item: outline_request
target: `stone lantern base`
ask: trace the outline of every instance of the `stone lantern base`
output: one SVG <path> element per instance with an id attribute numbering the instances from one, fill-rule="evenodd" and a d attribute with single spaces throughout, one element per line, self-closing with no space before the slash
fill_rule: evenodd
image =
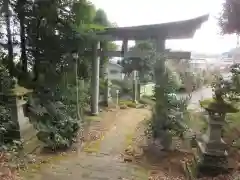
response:
<path id="1" fill-rule="evenodd" d="M 190 162 L 184 164 L 184 167 L 186 175 L 186 179 L 189 180 L 193 180 L 197 178 L 203 177 L 210 176 L 214 177 L 220 174 L 228 173 L 233 169 L 229 166 L 228 159 L 228 154 L 226 150 L 226 145 L 222 139 L 221 142 L 207 142 L 206 143 L 207 139 L 204 135 L 201 141 L 196 141 L 197 143 L 196 151 L 194 153 L 194 159 Z M 215 151 L 218 149 L 220 151 Z"/>
<path id="2" fill-rule="evenodd" d="M 197 176 L 205 175 L 216 176 L 216 175 L 229 172 L 228 158 L 228 154 L 226 150 L 226 145 L 222 139 L 221 142 L 197 142 L 197 154 L 196 158 L 197 162 Z M 206 140 L 204 138 L 203 136 L 203 140 Z"/>

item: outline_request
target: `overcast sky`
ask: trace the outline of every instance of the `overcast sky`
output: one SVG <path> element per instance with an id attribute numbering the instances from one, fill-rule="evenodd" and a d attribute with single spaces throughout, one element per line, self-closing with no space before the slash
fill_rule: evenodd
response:
<path id="1" fill-rule="evenodd" d="M 236 36 L 224 36 L 224 37 L 219 34 L 219 28 L 217 24 L 217 17 L 221 9 L 221 5 L 224 0 L 146 0 L 91 0 L 94 5 L 98 8 L 104 9 L 107 14 L 110 21 L 115 23 L 121 27 L 125 26 L 129 26 L 160 23 L 174 21 L 189 19 L 209 13 L 210 15 L 208 22 L 204 23 L 200 29 L 196 33 L 193 39 L 187 40 L 175 40 L 167 41 L 167 48 L 178 50 L 185 50 L 197 52 L 212 53 L 219 53 L 227 51 L 232 48 L 236 47 Z"/>

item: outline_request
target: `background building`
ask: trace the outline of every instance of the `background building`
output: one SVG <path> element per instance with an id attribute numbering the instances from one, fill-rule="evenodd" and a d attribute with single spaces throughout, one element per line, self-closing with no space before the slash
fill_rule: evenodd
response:
<path id="1" fill-rule="evenodd" d="M 123 67 L 120 65 L 114 62 L 109 62 L 108 65 L 108 76 L 109 80 L 123 80 L 124 76 L 124 74 L 122 72 Z"/>

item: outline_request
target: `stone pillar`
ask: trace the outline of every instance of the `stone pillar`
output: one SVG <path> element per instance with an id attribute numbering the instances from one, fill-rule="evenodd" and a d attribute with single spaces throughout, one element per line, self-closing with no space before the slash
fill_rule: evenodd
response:
<path id="1" fill-rule="evenodd" d="M 110 88 L 111 90 L 110 85 L 111 83 L 109 82 L 108 75 L 108 68 L 106 68 L 105 71 L 105 75 L 104 75 L 105 77 L 104 81 L 105 85 L 104 94 L 104 104 L 108 107 L 112 101 L 112 98 L 110 92 Z"/>
<path id="2" fill-rule="evenodd" d="M 7 98 L 7 107 L 11 108 L 10 109 L 10 113 L 12 125 L 11 126 L 8 130 L 9 133 L 7 133 L 7 137 L 5 138 L 12 138 L 8 140 L 10 140 L 10 142 L 13 140 L 21 140 L 20 129 L 18 113 L 18 109 L 17 98 L 15 95 L 8 95 Z"/>
<path id="3" fill-rule="evenodd" d="M 155 70 L 155 75 L 156 91 L 156 98 L 160 98 L 164 95 L 163 88 L 160 86 L 162 86 L 164 82 L 163 83 L 161 77 L 162 79 L 164 72 L 165 74 L 165 60 L 163 60 L 159 59 L 156 63 Z M 156 49 L 158 54 L 159 52 L 158 56 L 159 55 L 164 52 L 165 48 L 165 39 L 160 39 L 162 38 L 158 37 L 156 39 Z M 157 99 L 155 100 L 158 101 Z"/>
<path id="4" fill-rule="evenodd" d="M 137 93 L 138 95 L 138 89 L 137 76 L 137 72 L 135 69 L 133 72 L 133 95 L 132 99 L 134 103 L 137 103 L 138 98 Z"/>
<path id="5" fill-rule="evenodd" d="M 103 72 L 104 86 L 105 84 L 104 89 L 104 100 L 103 98 L 104 104 L 107 108 L 108 107 L 111 101 L 110 89 L 109 85 L 110 86 L 108 75 L 108 65 L 107 63 L 103 65 L 102 70 Z M 101 61 L 104 61 L 106 57 L 104 53 L 106 49 L 104 49 L 103 43 L 100 44 L 101 48 Z"/>
<path id="6" fill-rule="evenodd" d="M 105 72 L 107 64 L 108 63 L 104 61 L 107 59 L 105 59 L 106 57 L 104 53 L 106 49 L 104 48 L 108 48 L 104 45 L 106 44 L 102 41 L 100 43 L 100 52 L 101 50 L 100 57 L 100 70 L 99 75 L 100 73 L 100 78 L 106 79 L 105 78 Z"/>
<path id="7" fill-rule="evenodd" d="M 85 86 L 85 84 L 84 79 L 80 79 L 79 82 L 79 86 L 80 90 L 84 90 Z"/>
<path id="8" fill-rule="evenodd" d="M 91 114 L 94 115 L 98 115 L 99 111 L 99 106 L 98 108 L 99 102 L 99 72 L 100 58 L 98 56 L 98 50 L 100 45 L 99 42 L 97 42 L 93 44 L 93 50 L 92 69 L 91 86 Z"/>
<path id="9" fill-rule="evenodd" d="M 127 58 L 128 48 L 128 39 L 124 39 L 123 42 L 122 46 L 123 54 L 124 58 Z"/>
<path id="10" fill-rule="evenodd" d="M 76 88 L 76 97 L 77 101 L 76 105 L 77 113 L 77 118 L 80 122 L 81 118 L 80 110 L 79 99 L 79 90 L 78 75 L 78 55 L 75 57 L 73 57 L 75 62 L 75 74 Z"/>
<path id="11" fill-rule="evenodd" d="M 79 86 L 80 93 L 83 93 L 85 90 L 85 83 L 84 79 L 80 78 L 82 79 L 79 79 L 79 84 L 78 82 Z M 80 119 L 79 119 L 81 124 L 82 122 L 83 124 L 83 119 L 82 115 L 84 114 L 83 109 L 80 105 L 79 109 Z"/>
<path id="12" fill-rule="evenodd" d="M 137 85 L 137 89 L 138 93 L 137 96 L 138 102 L 141 98 L 141 86 L 140 81 L 138 81 Z"/>
<path id="13" fill-rule="evenodd" d="M 163 53 L 165 50 L 165 38 L 161 37 L 156 37 L 156 49 L 158 53 Z"/>
<path id="14" fill-rule="evenodd" d="M 164 94 L 166 81 L 165 74 L 166 70 L 165 69 L 165 58 L 160 57 L 163 55 L 160 53 L 164 53 L 165 47 L 165 39 L 163 38 L 157 37 L 156 40 L 156 49 L 158 54 L 156 55 L 159 56 L 157 59 L 155 67 L 155 78 L 156 84 L 155 93 L 156 97 L 155 112 L 155 117 L 157 122 L 161 122 L 158 126 L 159 129 L 158 132 L 160 134 L 156 135 L 160 138 L 161 146 L 162 144 L 164 150 L 170 150 L 172 146 L 172 136 L 170 132 L 165 129 L 165 127 L 167 124 L 167 119 L 163 119 L 159 120 L 160 117 L 161 119 L 161 112 L 162 110 L 165 106 L 165 102 L 162 101 L 165 100 L 166 100 L 165 94 Z"/>

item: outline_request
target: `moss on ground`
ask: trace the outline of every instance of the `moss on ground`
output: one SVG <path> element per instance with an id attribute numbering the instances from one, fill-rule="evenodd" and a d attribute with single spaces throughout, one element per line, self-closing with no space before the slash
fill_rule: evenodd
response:
<path id="1" fill-rule="evenodd" d="M 125 143 L 126 147 L 131 146 L 133 142 L 134 133 L 130 133 L 126 135 L 125 139 Z"/>
<path id="2" fill-rule="evenodd" d="M 104 136 L 101 137 L 101 138 L 91 142 L 87 143 L 84 148 L 83 151 L 89 153 L 98 153 L 100 149 L 101 143 L 101 142 L 104 138 Z"/>
<path id="3" fill-rule="evenodd" d="M 85 115 L 84 120 L 89 122 L 96 121 L 100 121 L 102 118 L 98 116 L 86 116 Z"/>
<path id="4" fill-rule="evenodd" d="M 67 160 L 71 154 L 63 153 L 56 153 L 58 154 L 54 154 L 44 155 L 37 156 L 37 160 L 38 159 L 36 163 L 28 164 L 26 164 L 26 168 L 20 169 L 19 173 L 23 180 L 27 179 L 25 180 L 32 179 L 34 177 L 36 177 L 36 173 L 38 173 L 42 170 L 41 169 L 47 168 L 52 164 L 54 164 L 63 160 Z"/>
<path id="5" fill-rule="evenodd" d="M 132 108 L 136 108 L 137 107 L 137 103 L 134 102 L 130 100 L 120 100 L 119 105 L 121 107 L 125 107 L 126 106 Z"/>

